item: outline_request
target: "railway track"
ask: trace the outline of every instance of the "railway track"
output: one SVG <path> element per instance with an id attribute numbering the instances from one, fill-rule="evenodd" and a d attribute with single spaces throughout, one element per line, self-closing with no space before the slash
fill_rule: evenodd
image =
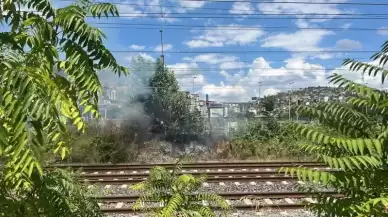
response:
<path id="1" fill-rule="evenodd" d="M 200 162 L 198 163 L 188 163 L 182 165 L 182 169 L 189 170 L 199 170 L 236 169 L 276 169 L 282 167 L 287 167 L 302 166 L 315 168 L 324 167 L 325 165 L 320 163 L 314 162 Z M 57 168 L 70 168 L 76 170 L 81 170 L 84 172 L 100 172 L 133 171 L 138 171 L 149 170 L 155 166 L 162 166 L 171 170 L 176 164 L 142 164 L 144 165 L 136 164 L 98 164 L 94 165 L 86 164 L 69 164 L 67 165 L 56 165 L 47 167 L 48 169 Z"/>
<path id="2" fill-rule="evenodd" d="M 314 203 L 315 202 L 312 198 L 314 194 L 302 192 L 235 192 L 231 193 L 217 193 L 226 199 L 227 203 L 231 205 L 236 210 L 255 210 L 276 208 L 281 210 L 298 209 L 303 209 L 306 202 Z M 131 195 L 127 196 L 109 196 L 95 197 L 100 203 L 101 211 L 105 213 L 129 213 L 140 212 L 138 211 L 134 211 L 131 206 L 139 197 L 138 195 Z M 328 192 L 321 192 L 337 197 L 343 196 L 335 192 Z M 215 209 L 220 207 L 209 205 Z M 206 203 L 203 200 L 202 203 Z"/>
<path id="3" fill-rule="evenodd" d="M 297 180 L 292 177 L 278 172 L 277 169 L 281 167 L 289 167 L 302 166 L 317 169 L 328 169 L 322 164 L 314 162 L 204 162 L 183 164 L 180 174 L 192 174 L 195 176 L 205 174 L 207 178 L 200 191 L 217 193 L 225 198 L 235 211 L 242 212 L 249 212 L 257 210 L 265 210 L 269 209 L 278 210 L 303 210 L 305 201 L 314 202 L 314 195 L 293 191 L 297 190 L 296 185 L 307 184 Z M 48 168 L 69 168 L 80 171 L 80 180 L 99 192 L 104 192 L 105 196 L 95 197 L 98 199 L 101 211 L 109 215 L 118 216 L 115 214 L 129 214 L 138 216 L 139 211 L 133 211 L 132 206 L 139 196 L 128 187 L 148 178 L 151 168 L 155 166 L 162 166 L 170 170 L 174 168 L 175 164 L 147 164 L 143 165 L 133 164 L 117 164 L 79 165 L 56 165 Z M 159 205 L 151 202 L 146 206 L 155 207 Z M 337 194 L 334 192 L 326 192 L 329 194 Z M 209 204 L 216 210 L 219 208 Z"/>

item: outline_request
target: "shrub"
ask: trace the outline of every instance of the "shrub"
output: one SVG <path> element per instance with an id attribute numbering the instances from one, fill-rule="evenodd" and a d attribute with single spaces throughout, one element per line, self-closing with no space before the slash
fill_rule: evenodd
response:
<path id="1" fill-rule="evenodd" d="M 211 207 L 202 204 L 202 201 L 208 201 L 210 205 L 215 204 L 225 211 L 230 209 L 229 205 L 221 196 L 211 193 L 198 193 L 198 190 L 206 180 L 206 176 L 195 177 L 190 174 L 177 175 L 181 168 L 179 163 L 172 172 L 163 167 L 154 167 L 151 171 L 148 179 L 133 186 L 132 188 L 141 192 L 141 196 L 132 207 L 137 210 L 144 210 L 151 211 L 155 216 L 162 217 L 185 216 L 201 216 L 205 217 L 212 216 L 216 216 Z M 150 208 L 145 207 L 145 202 L 159 202 L 161 206 L 151 210 Z"/>
<path id="2" fill-rule="evenodd" d="M 296 176 L 301 180 L 308 180 L 324 186 L 336 189 L 346 197 L 340 198 L 335 198 L 325 195 L 320 195 L 316 204 L 309 204 L 310 208 L 320 216 L 388 216 L 388 170 L 388 115 L 387 111 L 388 99 L 388 94 L 382 91 L 359 84 L 336 74 L 329 77 L 331 83 L 344 87 L 346 91 L 357 93 L 349 98 L 346 103 L 342 104 L 328 102 L 319 104 L 314 107 L 300 106 L 298 112 L 319 121 L 320 125 L 312 127 L 308 125 L 294 124 L 295 132 L 302 136 L 310 142 L 301 146 L 305 150 L 313 154 L 317 159 L 336 171 L 322 171 L 304 167 L 294 168 L 282 168 L 286 172 Z M 375 76 L 381 72 L 383 82 L 387 74 L 384 67 L 388 59 L 386 52 L 388 48 L 388 41 L 383 46 L 382 51 L 374 55 L 374 60 L 378 60 L 378 65 L 357 62 L 352 60 L 345 60 L 344 65 L 350 64 L 350 70 L 361 70 Z"/>
<path id="3" fill-rule="evenodd" d="M 1 179 L 0 186 L 0 216 L 15 217 L 27 216 L 30 217 L 57 217 L 61 216 L 72 217 L 102 217 L 97 201 L 88 195 L 86 188 L 79 183 L 73 173 L 63 170 L 57 170 L 53 171 L 44 171 L 42 176 L 36 172 L 33 173 L 30 180 L 30 185 L 28 188 L 15 190 L 11 190 L 7 187 L 5 182 Z"/>

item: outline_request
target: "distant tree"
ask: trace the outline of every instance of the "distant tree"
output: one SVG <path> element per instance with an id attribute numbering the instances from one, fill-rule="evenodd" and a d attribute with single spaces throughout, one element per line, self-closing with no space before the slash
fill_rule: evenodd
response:
<path id="1" fill-rule="evenodd" d="M 265 97 L 264 97 L 262 101 L 262 105 L 266 112 L 272 112 L 275 108 L 275 100 L 273 96 L 267 96 Z"/>

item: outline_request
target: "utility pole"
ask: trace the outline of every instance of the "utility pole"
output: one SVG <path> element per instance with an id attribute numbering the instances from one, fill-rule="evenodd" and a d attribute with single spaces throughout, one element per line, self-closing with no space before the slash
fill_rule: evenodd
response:
<path id="1" fill-rule="evenodd" d="M 164 70 L 164 56 L 163 41 L 163 30 L 160 30 L 160 34 L 161 44 L 161 59 L 163 67 Z"/>
<path id="2" fill-rule="evenodd" d="M 164 63 L 165 65 L 164 56 L 163 41 L 163 26 L 164 22 L 163 22 L 162 23 L 162 29 L 160 30 L 161 44 L 161 59 L 163 66 L 163 71 L 164 69 Z M 160 1 L 160 5 L 161 15 L 162 21 L 165 21 L 164 20 L 163 5 L 163 1 L 164 0 Z"/>
<path id="3" fill-rule="evenodd" d="M 195 80 L 196 76 L 193 76 L 192 87 L 192 93 L 194 94 Z"/>
<path id="4" fill-rule="evenodd" d="M 291 121 L 291 88 L 289 88 L 289 110 L 288 108 L 289 112 L 288 110 L 289 116 L 289 121 Z M 290 85 L 294 83 L 295 82 L 289 82 L 288 84 Z"/>
<path id="5" fill-rule="evenodd" d="M 262 81 L 259 81 L 258 84 L 258 104 L 259 112 L 261 112 L 261 107 L 260 92 L 260 84 L 262 84 Z"/>

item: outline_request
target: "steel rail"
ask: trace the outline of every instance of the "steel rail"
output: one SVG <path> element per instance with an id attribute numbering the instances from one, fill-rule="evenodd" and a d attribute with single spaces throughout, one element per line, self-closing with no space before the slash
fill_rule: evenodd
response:
<path id="1" fill-rule="evenodd" d="M 245 197 L 245 198 L 254 200 L 261 199 L 283 199 L 288 198 L 301 199 L 311 197 L 321 193 L 335 197 L 343 197 L 343 195 L 336 192 L 330 191 L 323 191 L 318 193 L 300 192 L 241 192 L 225 193 L 216 193 L 228 200 L 240 200 Z M 299 209 L 303 209 L 306 205 L 303 203 L 276 203 L 272 204 L 264 203 L 253 203 L 249 204 L 240 204 L 232 205 L 233 210 L 259 210 L 276 208 L 278 210 Z M 127 196 L 106 196 L 94 197 L 101 202 L 109 203 L 116 202 L 129 202 L 127 203 L 135 202 L 139 197 L 139 195 L 131 195 Z M 125 208 L 101 208 L 102 213 L 136 213 L 143 212 L 140 210 L 133 210 L 130 206 Z M 211 206 L 214 210 L 218 210 L 221 208 L 216 206 Z M 158 207 L 152 207 L 153 209 Z"/>
<path id="2" fill-rule="evenodd" d="M 211 176 L 213 177 L 207 177 L 206 182 L 214 183 L 215 182 L 230 182 L 235 181 L 233 182 L 240 181 L 244 182 L 251 181 L 256 181 L 260 182 L 267 181 L 277 181 L 294 180 L 298 180 L 294 177 L 288 176 L 271 176 L 253 177 L 245 176 L 247 177 L 241 176 L 221 177 L 217 177 Z M 142 179 L 141 178 L 135 179 L 80 179 L 81 183 L 82 182 L 93 184 L 111 184 L 115 185 L 124 184 L 130 184 L 137 183 L 146 179 L 146 177 Z"/>
<path id="3" fill-rule="evenodd" d="M 337 192 L 333 191 L 323 191 L 317 193 L 301 192 L 221 192 L 216 194 L 230 200 L 238 200 L 244 197 L 248 197 L 251 199 L 263 199 L 265 198 L 272 199 L 297 198 L 297 199 L 311 197 L 316 195 L 319 193 L 323 193 L 335 197 L 342 197 L 343 195 Z M 109 196 L 103 196 L 93 197 L 97 200 L 105 203 L 118 202 L 135 202 L 139 197 L 139 195 L 111 195 Z"/>
<path id="4" fill-rule="evenodd" d="M 177 173 L 177 175 L 188 174 L 195 175 L 193 176 L 205 175 L 208 177 L 212 177 L 216 176 L 220 177 L 237 176 L 270 176 L 283 175 L 284 173 L 280 173 L 276 171 L 242 171 L 228 172 L 224 171 L 226 172 L 183 172 Z M 111 179 L 116 178 L 120 179 L 127 178 L 145 178 L 149 176 L 149 174 L 147 173 L 126 173 L 128 174 L 113 173 L 105 174 L 107 173 L 104 174 L 83 174 L 79 177 L 85 179 Z"/>
<path id="5" fill-rule="evenodd" d="M 243 162 L 239 163 L 235 162 L 236 163 L 210 163 L 188 164 L 183 164 L 181 169 L 230 169 L 253 168 L 269 168 L 292 167 L 298 166 L 313 167 L 324 167 L 325 165 L 321 163 L 311 162 L 303 162 L 305 163 L 297 162 L 269 162 L 261 163 L 247 162 L 249 163 Z M 115 165 L 109 164 L 104 165 L 56 165 L 48 167 L 48 169 L 59 168 L 64 168 L 79 169 L 83 171 L 114 171 L 137 170 L 148 170 L 155 166 L 162 166 L 168 169 L 172 169 L 176 166 L 173 164 L 146 164 L 142 165 L 138 164 L 133 164 L 123 165 L 119 164 Z"/>
<path id="6" fill-rule="evenodd" d="M 185 172 L 180 172 L 176 175 L 189 174 L 196 176 L 205 175 L 208 177 L 228 177 L 233 176 L 237 177 L 244 176 L 249 176 L 253 177 L 262 176 L 284 176 L 285 174 L 284 172 L 272 171 L 222 171 L 200 172 L 192 172 L 189 171 Z M 110 174 L 105 173 L 99 174 L 82 174 L 81 173 L 80 178 L 85 179 L 107 179 L 105 180 L 112 179 L 127 179 L 131 178 L 134 179 L 138 179 L 147 178 L 149 175 L 149 173 L 129 173 L 125 174 L 117 173 L 108 173 Z M 338 170 L 329 170 L 325 169 L 324 171 L 330 171 L 334 172 Z"/>
<path id="7" fill-rule="evenodd" d="M 235 205 L 234 204 L 233 209 L 238 210 L 256 210 L 271 209 L 284 210 L 299 209 L 303 209 L 306 205 L 301 203 L 297 204 L 289 204 L 283 203 L 281 204 L 259 204 L 261 205 L 256 204 L 248 205 L 249 204 L 239 205 Z M 136 211 L 131 208 L 100 208 L 101 212 L 104 213 L 140 213 L 143 211 L 139 210 L 136 210 Z M 214 210 L 220 210 L 220 207 L 216 206 L 209 206 Z M 156 207 L 152 208 L 149 209 L 155 209 Z"/>

